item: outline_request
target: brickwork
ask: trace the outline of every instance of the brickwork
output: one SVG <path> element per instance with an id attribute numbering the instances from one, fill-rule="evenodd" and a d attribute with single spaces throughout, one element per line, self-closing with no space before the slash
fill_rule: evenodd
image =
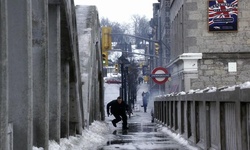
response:
<path id="1" fill-rule="evenodd" d="M 210 54 L 212 53 L 208 54 L 204 54 L 202 60 L 199 60 L 198 67 L 199 68 L 198 75 L 198 79 L 192 79 L 191 82 L 191 88 L 194 89 L 202 89 L 206 87 L 211 87 L 215 86 L 216 87 L 229 86 L 241 84 L 249 80 L 250 76 L 249 67 L 250 69 L 250 61 L 249 54 L 243 53 L 232 54 L 226 55 L 222 53 L 218 53 Z M 229 72 L 228 69 L 228 63 L 230 62 L 236 62 L 237 66 L 237 71 L 235 72 Z"/>
<path id="2" fill-rule="evenodd" d="M 248 0 L 243 0 L 238 2 L 239 13 L 238 14 L 238 32 L 208 32 L 207 11 L 203 11 L 208 9 L 208 1 L 203 1 L 189 0 L 184 4 L 186 17 L 185 20 L 187 24 L 185 32 L 185 42 L 186 44 L 184 48 L 186 52 L 245 52 L 250 50 L 249 37 L 250 39 L 250 20 L 249 22 L 250 15 L 250 11 L 249 4 Z M 197 28 L 192 27 L 192 25 L 197 26 Z"/>
<path id="3" fill-rule="evenodd" d="M 199 1 L 195 0 L 188 0 L 184 1 L 177 0 L 171 1 L 170 16 L 171 43 L 170 62 L 166 66 L 171 71 L 173 81 L 166 83 L 166 92 L 172 91 L 173 86 L 178 86 L 178 91 L 187 91 L 191 89 L 201 88 L 205 88 L 209 86 L 227 86 L 242 83 L 249 80 L 250 74 L 249 67 L 249 57 L 241 58 L 236 57 L 239 55 L 248 55 L 250 52 L 250 5 L 248 0 L 238 1 L 238 31 L 228 32 L 209 32 L 208 27 L 208 0 L 203 0 Z M 184 72 L 184 63 L 179 57 L 184 53 L 201 53 L 203 54 L 202 58 L 198 60 L 197 72 Z M 237 72 L 234 73 L 228 72 L 228 62 L 236 62 L 237 66 Z M 204 55 L 211 53 L 211 58 L 203 57 Z M 224 53 L 230 54 L 223 57 L 218 58 L 217 55 L 221 56 Z"/>

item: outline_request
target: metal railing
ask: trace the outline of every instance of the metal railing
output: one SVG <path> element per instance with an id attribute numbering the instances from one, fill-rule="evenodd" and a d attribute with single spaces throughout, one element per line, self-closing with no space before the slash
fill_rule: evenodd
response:
<path id="1" fill-rule="evenodd" d="M 196 145 L 202 149 L 236 150 L 245 150 L 250 149 L 250 89 L 241 89 L 238 87 L 233 91 L 224 91 L 222 92 L 218 91 L 210 93 L 199 93 L 182 95 L 174 96 L 168 96 L 156 97 L 154 103 L 154 116 L 157 121 L 163 124 L 174 132 L 178 133 L 186 139 Z"/>

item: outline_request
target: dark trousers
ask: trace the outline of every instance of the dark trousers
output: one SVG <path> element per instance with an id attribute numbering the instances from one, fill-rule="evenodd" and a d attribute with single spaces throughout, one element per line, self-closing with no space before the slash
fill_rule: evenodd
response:
<path id="1" fill-rule="evenodd" d="M 123 121 L 123 125 L 121 126 L 126 127 L 127 127 L 127 117 L 126 113 L 121 113 L 123 114 L 113 114 L 115 118 L 113 121 L 115 123 L 117 123 L 122 120 Z"/>

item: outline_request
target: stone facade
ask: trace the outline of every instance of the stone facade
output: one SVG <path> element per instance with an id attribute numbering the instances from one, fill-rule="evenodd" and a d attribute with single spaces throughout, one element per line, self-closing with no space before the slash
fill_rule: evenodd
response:
<path id="1" fill-rule="evenodd" d="M 248 65 L 247 65 L 250 60 L 249 54 L 250 50 L 250 10 L 249 6 L 250 4 L 248 0 L 243 0 L 238 2 L 238 31 L 224 32 L 208 32 L 208 1 L 206 0 L 199 1 L 195 0 L 160 0 L 161 5 L 166 7 L 166 3 L 170 3 L 170 59 L 166 64 L 161 64 L 171 72 L 171 80 L 165 84 L 165 92 L 167 93 L 171 92 L 188 91 L 191 89 L 201 88 L 205 88 L 209 86 L 213 86 L 217 87 L 222 86 L 228 86 L 244 82 L 248 80 L 250 76 L 250 71 L 247 71 Z M 232 73 L 228 69 L 228 65 L 231 61 L 236 63 L 237 71 Z M 187 70 L 185 67 L 191 62 L 196 67 L 191 70 Z M 189 58 L 182 59 L 183 53 L 186 57 L 189 53 Z M 195 53 L 199 55 L 201 54 L 201 57 L 192 57 Z M 160 14 L 163 9 L 160 6 Z M 243 56 L 245 58 L 238 58 Z"/>
<path id="2" fill-rule="evenodd" d="M 228 53 L 203 53 L 202 59 L 198 61 L 198 69 L 199 67 L 198 76 L 200 78 L 191 80 L 191 87 L 194 89 L 201 89 L 205 87 L 210 87 L 214 86 L 219 87 L 242 84 L 247 81 L 249 81 L 250 71 L 249 73 L 250 67 L 250 54 L 248 53 L 232 53 L 234 54 Z M 237 64 L 235 70 L 229 69 L 233 67 L 232 64 Z"/>

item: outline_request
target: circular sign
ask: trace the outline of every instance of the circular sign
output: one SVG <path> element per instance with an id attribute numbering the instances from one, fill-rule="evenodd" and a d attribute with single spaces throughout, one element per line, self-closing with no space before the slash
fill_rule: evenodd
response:
<path id="1" fill-rule="evenodd" d="M 153 75 L 151 76 L 154 82 L 158 84 L 162 84 L 166 82 L 167 81 L 169 76 L 168 77 L 168 72 L 166 68 L 160 67 L 158 67 L 154 69 L 153 70 L 151 73 Z"/>

